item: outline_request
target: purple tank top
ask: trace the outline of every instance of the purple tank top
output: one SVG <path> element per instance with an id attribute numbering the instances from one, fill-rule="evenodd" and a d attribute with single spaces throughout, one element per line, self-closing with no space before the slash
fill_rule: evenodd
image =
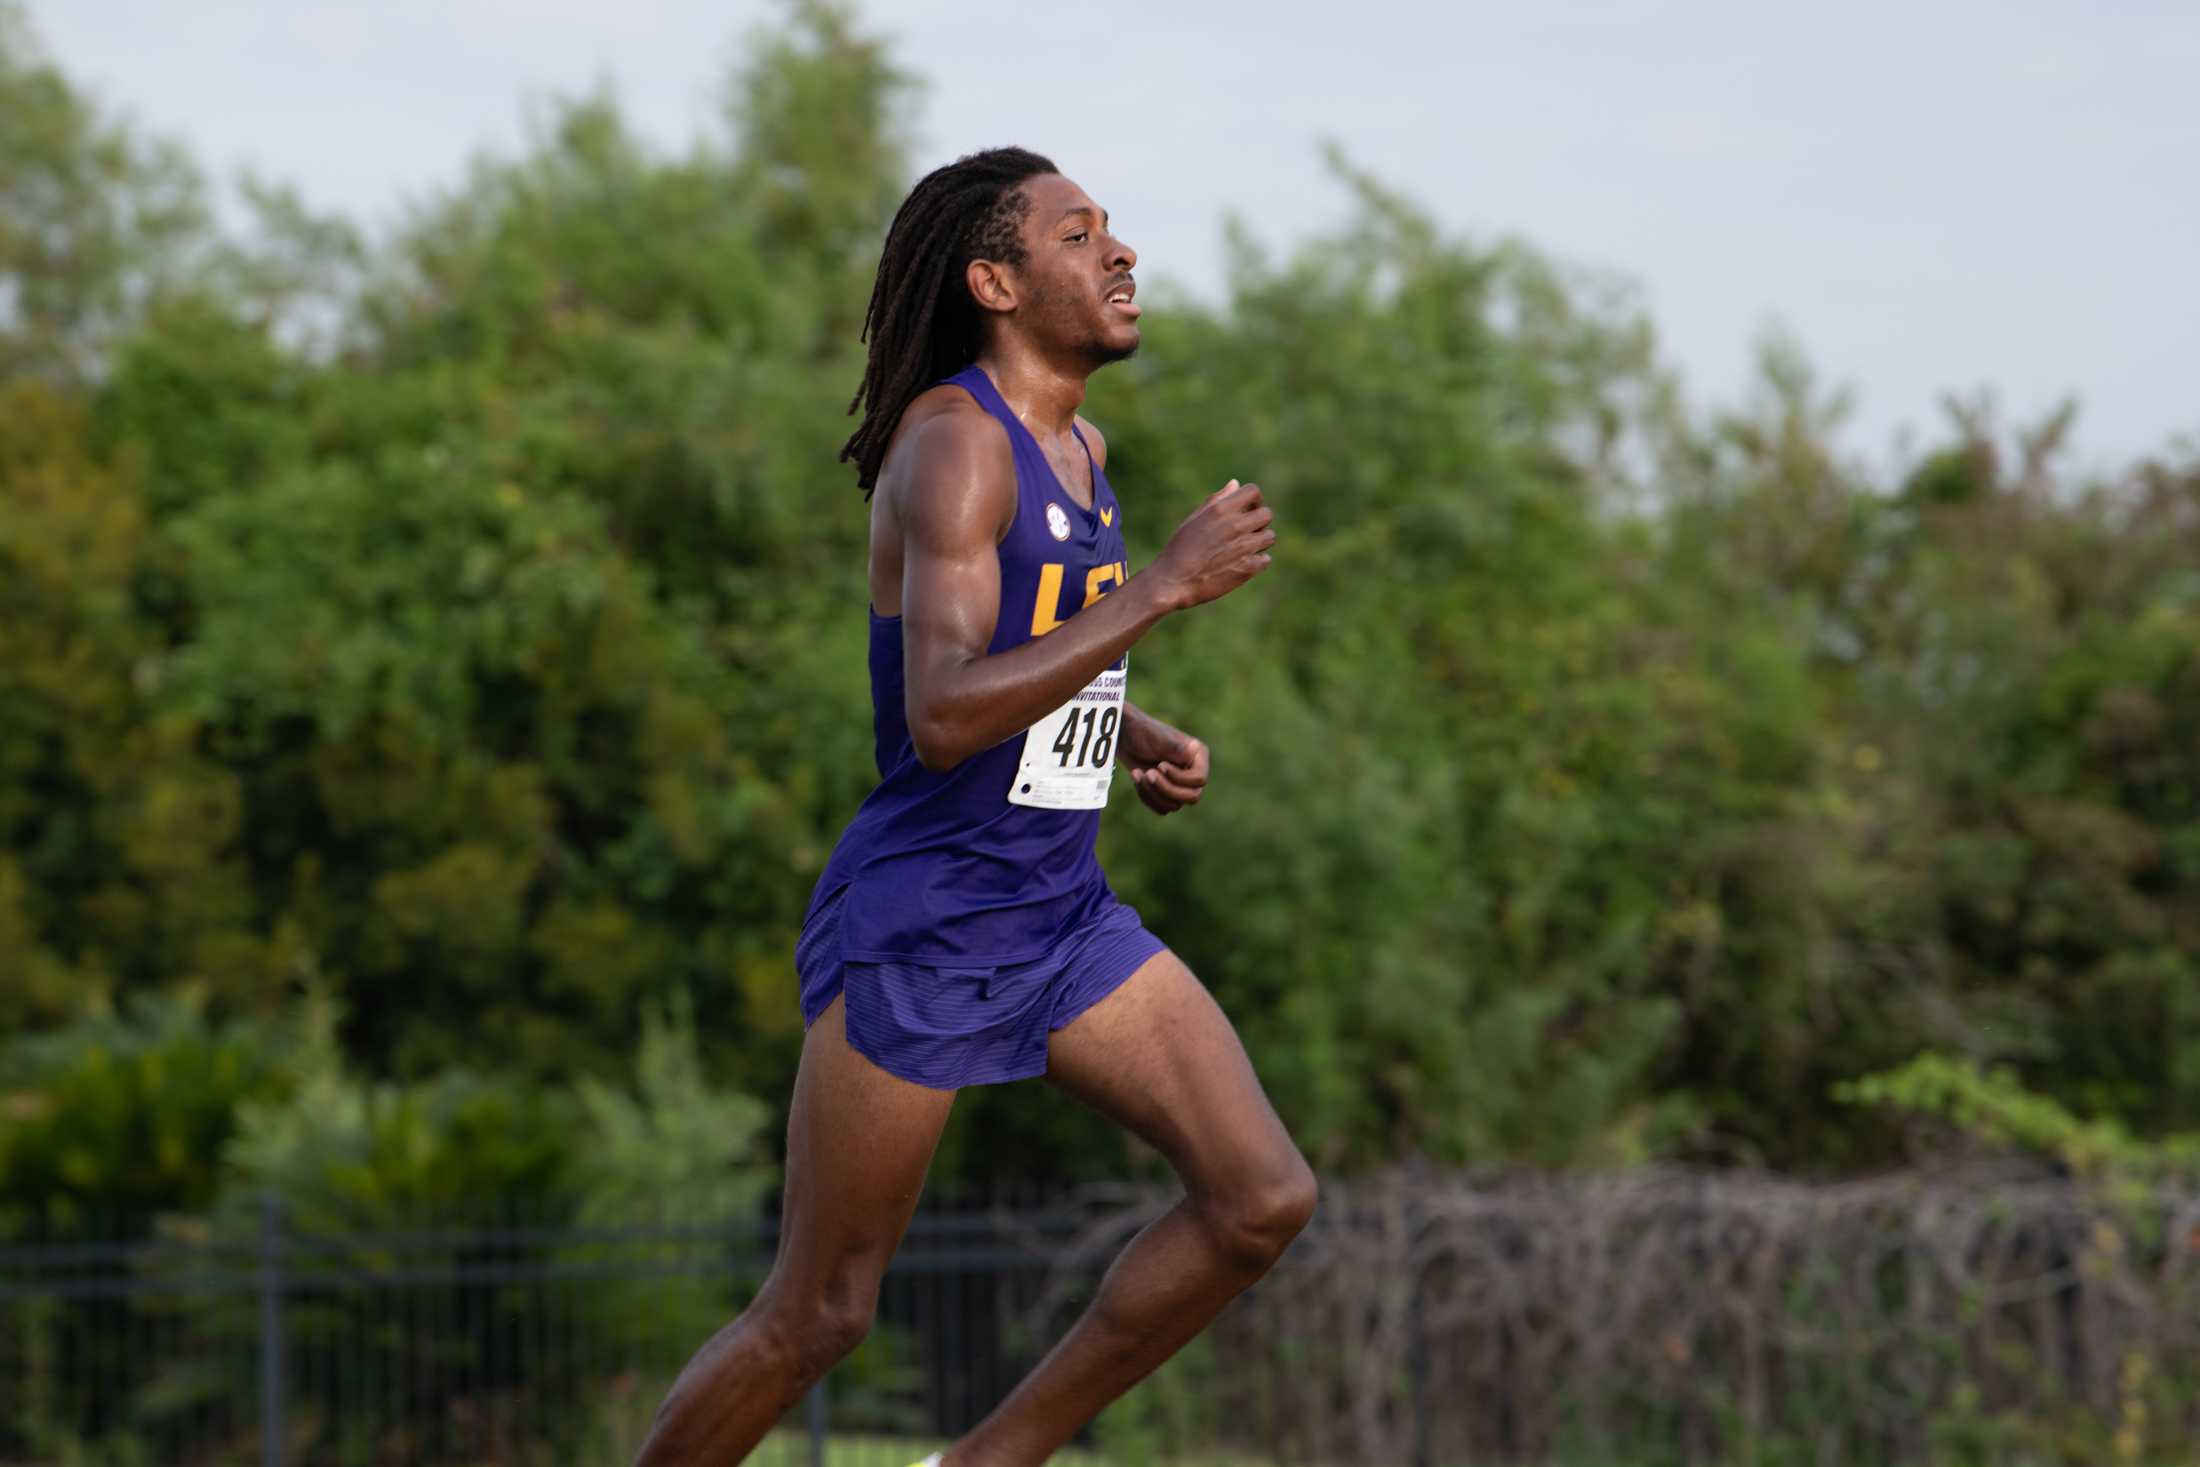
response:
<path id="1" fill-rule="evenodd" d="M 1100 811 L 1041 809 L 1009 802 L 1024 740 L 1022 732 L 942 773 L 927 770 L 917 758 L 905 719 L 901 617 L 883 617 L 870 614 L 869 662 L 879 783 L 845 831 L 812 894 L 811 914 L 845 888 L 839 919 L 843 960 L 915 962 L 935 966 L 995 966 L 1035 959 L 1113 900 L 1095 853 Z M 1049 631 L 1128 577 L 1121 511 L 1103 472 L 1093 464 L 1093 508 L 1083 509 L 1064 490 L 1036 441 L 1008 408 L 984 370 L 974 364 L 948 379 L 1003 425 L 1012 447 L 1017 481 L 1016 515 L 999 547 L 1000 605 L 989 653 L 1001 653 Z"/>

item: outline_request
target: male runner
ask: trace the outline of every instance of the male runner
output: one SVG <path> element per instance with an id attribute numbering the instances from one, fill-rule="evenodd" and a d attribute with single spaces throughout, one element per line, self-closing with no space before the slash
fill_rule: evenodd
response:
<path id="1" fill-rule="evenodd" d="M 747 1311 L 702 1346 L 662 1405 L 636 1467 L 719 1467 L 738 1462 L 869 1328 L 881 1277 L 906 1227 L 958 1087 L 1041 1076 L 1145 1138 L 1173 1163 L 1188 1196 L 1134 1239 L 1068 1334 L 983 1422 L 944 1452 L 945 1467 L 1026 1467 L 1043 1462 L 1109 1403 L 1184 1345 L 1279 1256 L 1315 1207 L 1314 1177 L 1270 1106 L 1231 1025 L 1197 979 L 1112 895 L 1094 852 L 1114 761 L 1125 763 L 1141 800 L 1162 815 L 1198 802 L 1209 775 L 1207 748 L 1126 701 L 1127 650 L 1164 616 L 1221 597 L 1267 567 L 1275 537 L 1258 486 L 1231 481 L 1184 521 L 1154 564 L 1131 576 L 1100 434 L 1076 416 L 1090 373 L 1138 348 L 1132 250 L 1112 235 L 1107 214 L 1042 156 L 1005 148 L 965 157 L 920 181 L 891 224 L 867 316 L 866 416 L 845 450 L 870 498 L 870 663 L 880 784 L 851 823 L 818 883 L 796 952 L 806 1036 L 791 1110 L 781 1242 L 774 1270 Z"/>

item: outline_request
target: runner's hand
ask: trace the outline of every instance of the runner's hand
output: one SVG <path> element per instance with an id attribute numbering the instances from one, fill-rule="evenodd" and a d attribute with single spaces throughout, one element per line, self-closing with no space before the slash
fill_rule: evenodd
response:
<path id="1" fill-rule="evenodd" d="M 1165 815 L 1199 802 L 1210 774 L 1210 753 L 1203 741 L 1148 718 L 1124 741 L 1122 755 L 1140 799 L 1158 814 Z"/>
<path id="2" fill-rule="evenodd" d="M 1270 564 L 1269 550 L 1276 542 L 1272 511 L 1265 505 L 1259 485 L 1231 480 L 1182 523 L 1150 569 L 1175 593 L 1179 607 L 1187 608 L 1215 600 L 1247 582 Z"/>

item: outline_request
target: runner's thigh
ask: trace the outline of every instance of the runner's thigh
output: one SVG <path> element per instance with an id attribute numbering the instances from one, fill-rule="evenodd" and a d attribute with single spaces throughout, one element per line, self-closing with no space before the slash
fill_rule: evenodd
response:
<path id="1" fill-rule="evenodd" d="M 884 1071 L 847 1044 L 842 999 L 836 999 L 808 1030 L 790 1113 L 785 1201 L 778 1272 L 789 1287 L 831 1288 L 849 1265 L 873 1261 L 881 1269 L 894 1252 L 913 1212 L 956 1093 L 910 1083 Z"/>
<path id="2" fill-rule="evenodd" d="M 1296 1150 L 1263 1090 L 1232 1025 L 1200 981 L 1171 951 L 1153 956 L 1117 989 L 1050 1038 L 1048 1081 L 1120 1123 L 1162 1152 L 1194 1191 L 1260 1181 L 1299 1163 Z"/>

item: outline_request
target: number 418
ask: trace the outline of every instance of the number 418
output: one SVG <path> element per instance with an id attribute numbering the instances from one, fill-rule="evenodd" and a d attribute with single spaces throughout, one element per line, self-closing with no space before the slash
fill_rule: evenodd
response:
<path id="1" fill-rule="evenodd" d="M 1081 743 L 1079 709 L 1071 707 L 1057 738 L 1049 747 L 1060 756 L 1058 767 L 1104 768 L 1109 760 L 1120 714 L 1119 707 L 1111 705 L 1103 711 L 1090 708 L 1083 709 Z"/>

